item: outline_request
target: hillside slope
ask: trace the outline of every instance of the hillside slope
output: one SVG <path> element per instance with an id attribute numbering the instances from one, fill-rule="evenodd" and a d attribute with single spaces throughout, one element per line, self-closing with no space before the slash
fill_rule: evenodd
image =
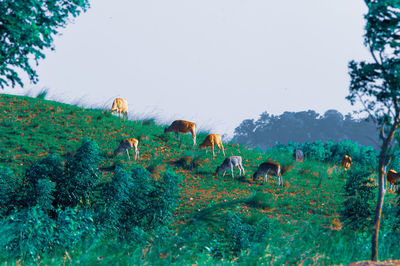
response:
<path id="1" fill-rule="evenodd" d="M 297 212 L 307 210 L 307 215 L 317 216 L 323 219 L 325 224 L 329 225 L 331 218 L 336 218 L 343 178 L 339 186 L 332 182 L 334 187 L 329 187 L 329 191 L 324 190 L 324 186 L 316 192 L 320 173 L 312 173 L 303 167 L 296 167 L 284 175 L 285 189 L 279 188 L 272 178 L 267 185 L 263 186 L 261 180 L 252 183 L 251 176 L 261 162 L 271 159 L 285 165 L 291 164 L 291 156 L 287 154 L 267 154 L 231 143 L 225 144 L 226 156 L 239 155 L 243 156 L 246 175 L 239 180 L 232 180 L 229 171 L 224 177 L 213 175 L 216 168 L 223 160 L 222 152 L 213 159 L 210 151 L 206 154 L 204 150 L 192 150 L 189 136 L 182 136 L 183 144 L 179 144 L 172 133 L 164 135 L 163 126 L 155 124 L 153 120 L 145 121 L 124 121 L 101 110 L 92 110 L 55 102 L 26 97 L 6 95 L 0 95 L 0 108 L 1 112 L 0 123 L 2 130 L 0 142 L 0 165 L 10 166 L 19 174 L 23 173 L 24 167 L 52 152 L 65 155 L 76 150 L 84 137 L 89 138 L 96 141 L 100 147 L 104 158 L 103 166 L 111 166 L 114 162 L 112 158 L 107 158 L 124 138 L 133 137 L 139 139 L 140 158 L 136 163 L 140 164 L 146 168 L 150 166 L 162 168 L 168 165 L 185 177 L 182 185 L 180 213 L 199 209 L 214 201 L 234 199 L 249 195 L 253 192 L 260 191 L 274 194 L 276 201 L 276 207 L 269 210 L 275 217 L 290 216 L 301 218 L 304 214 Z M 178 166 L 172 163 L 184 158 L 189 161 L 196 157 L 199 167 L 192 169 Z M 127 167 L 136 162 L 128 161 L 127 157 L 121 154 L 116 157 L 122 163 L 126 163 Z M 199 132 L 198 137 L 198 144 L 203 141 L 207 133 Z M 279 201 L 285 202 L 290 201 L 291 205 L 280 206 Z M 336 168 L 332 166 L 329 171 L 333 172 Z M 328 178 L 326 186 L 330 185 Z"/>
<path id="2" fill-rule="evenodd" d="M 183 177 L 180 186 L 179 206 L 176 210 L 172 227 L 177 230 L 186 223 L 187 215 L 214 204 L 242 198 L 247 198 L 257 192 L 266 195 L 267 204 L 262 207 L 243 205 L 238 205 L 234 210 L 249 217 L 266 216 L 283 226 L 281 231 L 277 232 L 279 238 L 283 238 L 290 242 L 297 238 L 296 233 L 302 230 L 322 230 L 324 235 L 340 231 L 342 226 L 339 220 L 339 212 L 344 200 L 343 189 L 346 179 L 346 173 L 337 165 L 331 165 L 315 161 L 307 161 L 303 163 L 292 162 L 291 154 L 278 149 L 273 149 L 266 152 L 231 143 L 224 143 L 226 156 L 239 155 L 244 159 L 245 176 L 239 177 L 237 169 L 233 180 L 229 172 L 223 177 L 214 175 L 216 167 L 223 162 L 222 152 L 212 159 L 212 153 L 196 148 L 192 149 L 191 137 L 186 135 L 181 136 L 181 142 L 177 141 L 172 133 L 164 134 L 163 130 L 165 126 L 159 125 L 152 120 L 140 121 L 124 121 L 103 110 L 87 109 L 51 101 L 27 97 L 0 94 L 0 166 L 11 167 L 17 176 L 22 176 L 26 168 L 39 159 L 51 153 L 57 153 L 67 157 L 75 152 L 84 138 L 92 139 L 99 145 L 103 159 L 101 166 L 105 168 L 115 165 L 120 165 L 127 169 L 138 163 L 150 171 L 154 179 L 159 178 L 159 174 L 168 167 Z M 252 175 L 260 163 L 269 160 L 281 163 L 284 170 L 284 187 L 278 187 L 276 180 L 271 177 L 264 186 L 261 180 L 252 181 Z M 114 158 L 111 154 L 121 139 L 132 137 L 139 139 L 140 160 L 130 162 L 125 154 L 118 155 Z M 323 254 L 310 254 L 299 251 L 299 255 L 285 255 L 294 257 L 292 263 L 304 262 L 308 260 L 319 262 L 332 259 Z M 200 144 L 208 134 L 200 132 L 197 139 Z M 314 239 L 312 243 L 301 244 L 299 250 L 313 244 L 318 239 Z M 334 251 L 339 257 L 341 251 Z M 272 257 L 270 263 L 277 259 Z"/>

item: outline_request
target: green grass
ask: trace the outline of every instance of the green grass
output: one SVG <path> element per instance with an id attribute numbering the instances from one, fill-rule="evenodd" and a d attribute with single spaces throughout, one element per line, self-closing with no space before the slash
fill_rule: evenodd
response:
<path id="1" fill-rule="evenodd" d="M 100 147 L 104 159 L 101 166 L 106 167 L 116 164 L 123 164 L 127 170 L 135 164 L 140 164 L 150 171 L 155 179 L 160 169 L 171 168 L 185 178 L 180 184 L 181 191 L 179 206 L 176 211 L 171 230 L 184 230 L 187 216 L 203 209 L 227 201 L 247 198 L 256 193 L 263 203 L 257 204 L 240 204 L 234 207 L 235 211 L 244 214 L 250 220 L 260 220 L 262 216 L 272 220 L 268 246 L 255 246 L 240 255 L 241 260 L 246 259 L 248 263 L 289 264 L 302 262 L 306 264 L 333 263 L 346 263 L 356 260 L 368 259 L 369 238 L 364 236 L 349 238 L 341 230 L 338 220 L 344 197 L 345 171 L 337 166 L 316 161 L 292 162 L 292 155 L 275 148 L 265 152 L 233 143 L 224 143 L 226 156 L 239 155 L 243 157 L 243 162 L 246 173 L 240 177 L 236 168 L 234 180 L 229 171 L 225 176 L 213 174 L 223 160 L 222 152 L 213 159 L 210 150 L 206 155 L 205 150 L 193 149 L 191 135 L 181 135 L 181 141 L 177 141 L 172 133 L 163 134 L 164 125 L 157 124 L 153 118 L 143 121 L 124 121 L 103 110 L 97 109 L 86 109 L 43 99 L 46 96 L 34 98 L 0 94 L 0 166 L 11 167 L 17 177 L 21 177 L 30 164 L 51 153 L 67 155 L 77 149 L 84 138 L 95 140 Z M 135 247 L 121 247 L 117 251 L 112 247 L 103 243 L 96 243 L 80 250 L 70 251 L 66 257 L 58 257 L 44 256 L 43 263 L 60 264 L 67 262 L 74 263 L 97 263 L 106 264 L 118 261 L 122 264 L 142 264 L 146 261 L 151 264 L 161 264 L 170 262 L 207 264 L 217 262 L 205 253 L 193 253 L 187 250 L 177 251 L 176 257 L 161 255 L 170 252 L 163 249 L 163 244 L 154 242 L 150 253 L 143 257 L 143 251 Z M 272 176 L 264 186 L 261 179 L 253 181 L 252 175 L 260 163 L 270 160 L 280 162 L 285 172 L 283 176 L 285 187 L 278 187 L 277 180 Z M 136 162 L 128 160 L 126 154 L 119 154 L 114 159 L 110 156 L 121 140 L 132 136 L 139 140 L 140 159 Z M 385 258 L 392 256 L 387 247 L 382 247 L 382 253 Z M 201 131 L 197 137 L 199 144 L 203 141 L 207 134 Z M 394 201 L 394 195 L 389 193 L 385 201 Z M 342 248 L 347 252 L 353 255 L 344 255 Z M 355 251 L 357 244 L 362 250 Z M 229 261 L 218 261 L 220 265 Z"/>

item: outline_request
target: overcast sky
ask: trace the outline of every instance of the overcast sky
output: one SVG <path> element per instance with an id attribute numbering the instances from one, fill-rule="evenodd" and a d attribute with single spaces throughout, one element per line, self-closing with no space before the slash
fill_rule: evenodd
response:
<path id="1" fill-rule="evenodd" d="M 260 0 L 112 0 L 92 0 L 90 9 L 70 23 L 55 40 L 55 51 L 46 51 L 46 58 L 37 66 L 40 82 L 34 86 L 25 79 L 25 89 L 7 89 L 1 92 L 23 94 L 30 90 L 35 93 L 43 88 L 49 88 L 49 98 L 71 103 L 78 101 L 90 105 L 110 107 L 113 99 L 118 96 L 127 99 L 132 116 L 156 116 L 166 124 L 178 118 L 196 122 L 199 128 L 222 134 L 232 135 L 235 128 L 246 118 L 257 118 L 264 111 L 278 115 L 286 111 L 300 111 L 312 109 L 322 114 L 329 109 L 336 109 L 345 114 L 355 109 L 344 98 L 348 94 L 349 78 L 347 65 L 350 60 L 369 60 L 367 49 L 363 46 L 364 18 L 367 9 L 363 0 L 290 0 L 282 1 Z"/>

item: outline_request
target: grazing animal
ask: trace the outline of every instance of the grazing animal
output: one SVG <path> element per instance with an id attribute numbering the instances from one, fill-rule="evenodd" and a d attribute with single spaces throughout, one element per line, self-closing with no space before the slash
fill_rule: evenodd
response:
<path id="1" fill-rule="evenodd" d="M 257 170 L 253 175 L 253 181 L 255 181 L 260 175 L 263 176 L 263 184 L 267 182 L 268 173 L 269 174 L 274 174 L 278 179 L 278 185 L 282 185 L 283 187 L 283 181 L 281 173 L 281 167 L 279 163 L 267 162 L 261 163 Z"/>
<path id="2" fill-rule="evenodd" d="M 179 133 L 186 133 L 190 132 L 192 134 L 193 146 L 195 146 L 196 142 L 196 125 L 195 123 L 183 120 L 174 120 L 170 126 L 164 129 L 164 133 L 170 132 L 174 132 L 176 134 L 178 141 L 179 139 Z"/>
<path id="3" fill-rule="evenodd" d="M 304 162 L 304 155 L 303 151 L 299 150 L 300 149 L 295 149 L 293 152 L 293 160 L 295 161 Z"/>
<path id="4" fill-rule="evenodd" d="M 224 148 L 222 144 L 222 140 L 221 135 L 217 134 L 209 134 L 205 139 L 199 146 L 199 148 L 206 148 L 206 154 L 207 152 L 207 147 L 210 146 L 212 147 L 213 156 L 215 157 L 214 149 L 214 145 L 218 145 L 217 146 L 221 151 L 221 148 L 224 156 L 225 158 Z"/>
<path id="5" fill-rule="evenodd" d="M 130 161 L 130 158 L 128 150 L 129 149 L 134 149 L 135 153 L 135 161 L 140 158 L 139 157 L 138 140 L 134 138 L 127 138 L 129 139 L 122 140 L 119 145 L 115 150 L 114 152 L 114 156 L 115 156 L 119 153 L 127 151 L 126 152 L 127 154 Z"/>
<path id="6" fill-rule="evenodd" d="M 394 170 L 392 169 L 388 171 L 387 175 L 387 179 L 388 181 L 391 185 L 391 190 L 396 191 L 397 189 L 397 185 L 394 184 L 399 180 L 400 176 L 400 173 L 398 173 Z"/>
<path id="7" fill-rule="evenodd" d="M 118 116 L 120 116 L 120 114 L 124 115 L 122 116 L 128 118 L 128 102 L 124 99 L 120 98 L 116 98 L 113 102 L 112 106 L 110 111 L 112 114 L 116 112 L 118 113 Z"/>
<path id="8" fill-rule="evenodd" d="M 352 163 L 352 158 L 349 156 L 348 155 L 344 155 L 342 161 L 342 165 L 345 170 L 351 169 L 350 168 L 350 167 Z"/>
<path id="9" fill-rule="evenodd" d="M 233 167 L 238 167 L 239 169 L 239 174 L 245 173 L 244 169 L 242 165 L 242 157 L 240 156 L 230 156 L 232 157 L 225 158 L 225 159 L 221 165 L 217 167 L 216 171 L 216 175 L 217 175 L 224 170 L 223 175 L 224 176 L 228 168 L 229 169 L 230 167 L 232 175 L 232 179 L 234 178 Z"/>

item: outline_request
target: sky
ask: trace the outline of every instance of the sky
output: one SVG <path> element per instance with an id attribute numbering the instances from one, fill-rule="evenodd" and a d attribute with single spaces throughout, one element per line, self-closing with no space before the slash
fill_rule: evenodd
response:
<path id="1" fill-rule="evenodd" d="M 90 9 L 69 23 L 54 40 L 55 51 L 45 50 L 46 58 L 36 67 L 40 81 L 35 85 L 24 79 L 25 87 L 7 88 L 1 93 L 36 95 L 41 89 L 48 89 L 48 99 L 94 107 L 110 108 L 114 98 L 123 97 L 129 102 L 129 112 L 132 119 L 154 117 L 165 125 L 179 118 L 197 123 L 199 129 L 231 137 L 236 127 L 245 119 L 257 119 L 262 112 L 278 115 L 286 111 L 297 112 L 311 109 L 321 114 L 330 109 L 335 109 L 345 114 L 357 109 L 346 100 L 349 86 L 348 61 L 371 60 L 363 41 L 366 7 L 363 0 L 290 0 L 282 1 L 260 0 L 112 0 L 92 0 Z"/>

